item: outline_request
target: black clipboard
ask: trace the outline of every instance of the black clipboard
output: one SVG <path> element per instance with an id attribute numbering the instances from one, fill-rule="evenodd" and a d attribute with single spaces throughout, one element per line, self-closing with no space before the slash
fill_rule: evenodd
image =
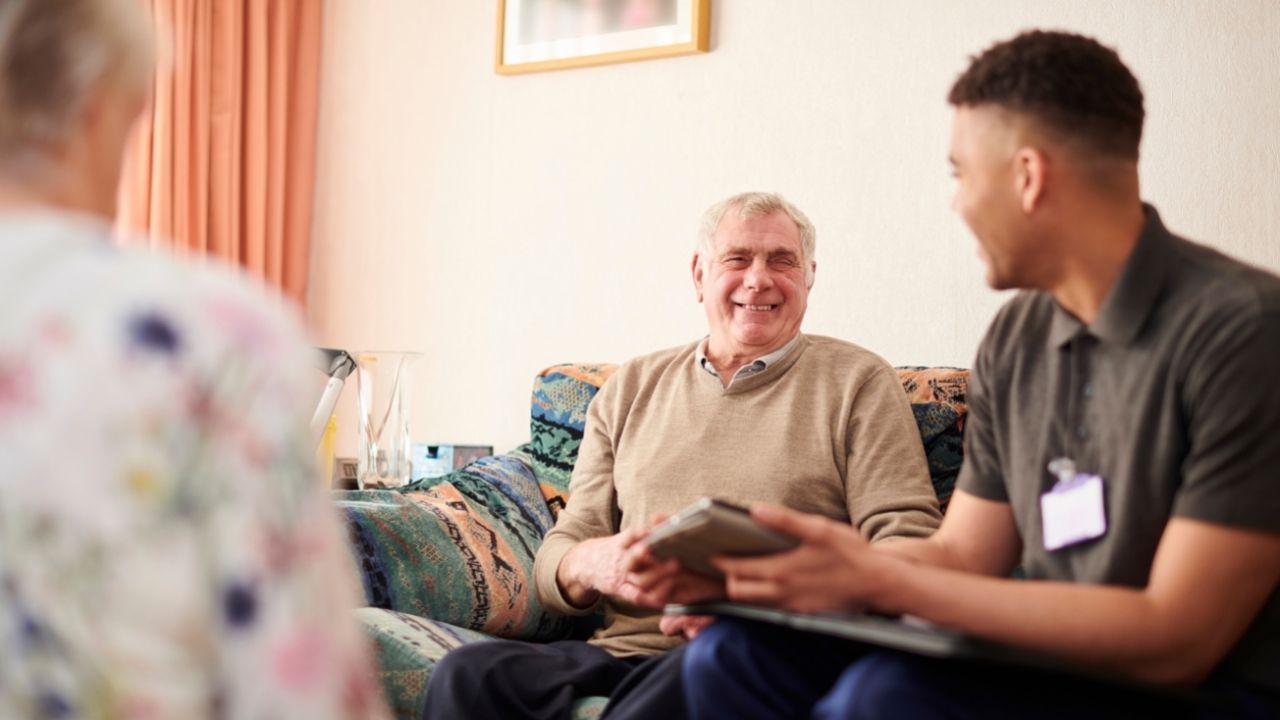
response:
<path id="1" fill-rule="evenodd" d="M 1103 669 L 1074 663 L 1041 653 L 974 638 L 958 631 L 939 627 L 913 617 L 893 618 L 879 615 L 851 613 L 801 613 L 728 601 L 697 604 L 667 604 L 663 610 L 666 615 L 712 615 L 729 616 L 786 626 L 801 631 L 831 635 L 866 644 L 933 658 L 967 660 L 1015 666 L 1073 676 L 1097 682 L 1149 692 L 1166 699 L 1192 700 L 1196 695 L 1192 690 L 1155 685 L 1116 675 Z"/>

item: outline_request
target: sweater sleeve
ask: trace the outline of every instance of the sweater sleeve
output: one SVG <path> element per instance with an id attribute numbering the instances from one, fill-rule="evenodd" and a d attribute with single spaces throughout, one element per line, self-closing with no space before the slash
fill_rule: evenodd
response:
<path id="1" fill-rule="evenodd" d="M 848 426 L 848 454 L 845 484 L 848 510 L 852 523 L 872 542 L 899 537 L 922 537 L 930 535 L 940 525 L 941 513 L 929 476 L 920 435 L 905 394 L 894 370 L 886 364 L 871 375 L 856 391 Z"/>
<path id="2" fill-rule="evenodd" d="M 578 608 L 570 604 L 565 598 L 556 578 L 558 568 L 566 553 L 583 540 L 615 534 L 618 530 L 616 520 L 616 500 L 613 471 L 614 462 L 613 419 L 621 401 L 619 387 L 623 384 L 615 377 L 605 383 L 589 407 L 583 438 L 570 482 L 568 502 L 559 515 L 555 526 L 549 531 L 535 556 L 534 581 L 539 600 L 548 608 L 562 613 L 575 615 L 590 614 L 596 607 Z"/>

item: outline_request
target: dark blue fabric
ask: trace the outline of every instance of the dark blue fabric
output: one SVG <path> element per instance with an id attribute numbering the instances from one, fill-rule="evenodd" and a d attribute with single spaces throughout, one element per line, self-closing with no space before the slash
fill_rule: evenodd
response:
<path id="1" fill-rule="evenodd" d="M 835 683 L 846 666 L 864 654 L 863 647 L 829 636 L 796 632 L 779 626 L 721 617 L 701 632 L 685 649 L 683 664 L 685 694 L 691 718 L 734 718 L 738 720 L 758 720 L 802 717 Z"/>
<path id="2" fill-rule="evenodd" d="M 573 716 L 574 702 L 587 697 L 606 696 L 611 698 L 602 715 L 610 720 L 685 720 L 681 688 L 681 653 L 684 647 L 646 658 L 616 658 L 586 642 L 562 641 L 543 644 L 514 641 L 493 641 L 462 646 L 446 654 L 431 675 L 421 716 L 427 720 L 467 718 L 480 719 L 567 720 Z"/>
<path id="3" fill-rule="evenodd" d="M 823 720 L 948 718 L 958 720 L 1007 717 L 1077 720 L 1084 718 L 1196 718 L 1202 720 L 1225 718 L 1277 718 L 1280 707 L 1263 695 L 1234 684 L 1211 681 L 1194 693 L 1165 694 L 1128 686 L 1020 668 L 956 660 L 939 660 L 878 649 L 822 635 L 797 632 L 779 626 L 736 620 L 720 620 L 707 629 L 687 648 L 684 660 L 684 689 L 692 718 L 793 718 L 810 716 Z"/>
<path id="4" fill-rule="evenodd" d="M 648 657 L 637 665 L 611 693 L 609 702 L 601 717 L 605 720 L 686 720 L 687 716 L 682 688 L 682 656 L 688 645 L 683 645 L 662 654 Z"/>

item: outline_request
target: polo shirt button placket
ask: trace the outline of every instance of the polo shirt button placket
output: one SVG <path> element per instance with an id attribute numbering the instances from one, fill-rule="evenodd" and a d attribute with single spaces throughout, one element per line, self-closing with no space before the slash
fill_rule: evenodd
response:
<path id="1" fill-rule="evenodd" d="M 1093 387 L 1090 381 L 1086 381 L 1083 386 L 1083 395 L 1086 400 L 1091 398 L 1093 394 Z M 1078 429 L 1078 433 L 1080 440 L 1086 440 L 1088 435 L 1086 425 L 1082 422 Z"/>
<path id="2" fill-rule="evenodd" d="M 1085 411 L 1080 413 L 1079 423 L 1075 430 L 1078 441 L 1086 441 L 1088 437 L 1088 430 L 1083 418 L 1089 414 Z M 1093 396 L 1093 387 L 1091 382 L 1086 379 L 1081 386 L 1081 396 L 1083 400 L 1087 401 Z"/>

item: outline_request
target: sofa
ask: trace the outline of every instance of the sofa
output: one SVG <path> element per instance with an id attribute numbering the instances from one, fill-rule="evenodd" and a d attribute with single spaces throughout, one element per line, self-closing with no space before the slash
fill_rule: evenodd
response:
<path id="1" fill-rule="evenodd" d="M 569 482 L 591 400 L 616 367 L 608 364 L 569 364 L 550 367 L 535 376 L 531 407 L 531 440 L 507 453 L 476 460 L 460 470 L 396 490 L 337 491 L 335 501 L 344 518 L 367 603 L 355 613 L 376 647 L 381 683 L 397 718 L 420 718 L 432 668 L 450 649 L 499 637 L 536 642 L 588 637 L 600 618 L 568 618 L 545 609 L 534 594 L 532 576 L 534 553 L 569 498 Z M 918 425 L 934 487 L 945 513 L 961 462 L 967 371 L 954 368 L 903 367 L 897 369 Z M 575 706 L 575 719 L 598 718 L 606 698 L 583 698 Z"/>

